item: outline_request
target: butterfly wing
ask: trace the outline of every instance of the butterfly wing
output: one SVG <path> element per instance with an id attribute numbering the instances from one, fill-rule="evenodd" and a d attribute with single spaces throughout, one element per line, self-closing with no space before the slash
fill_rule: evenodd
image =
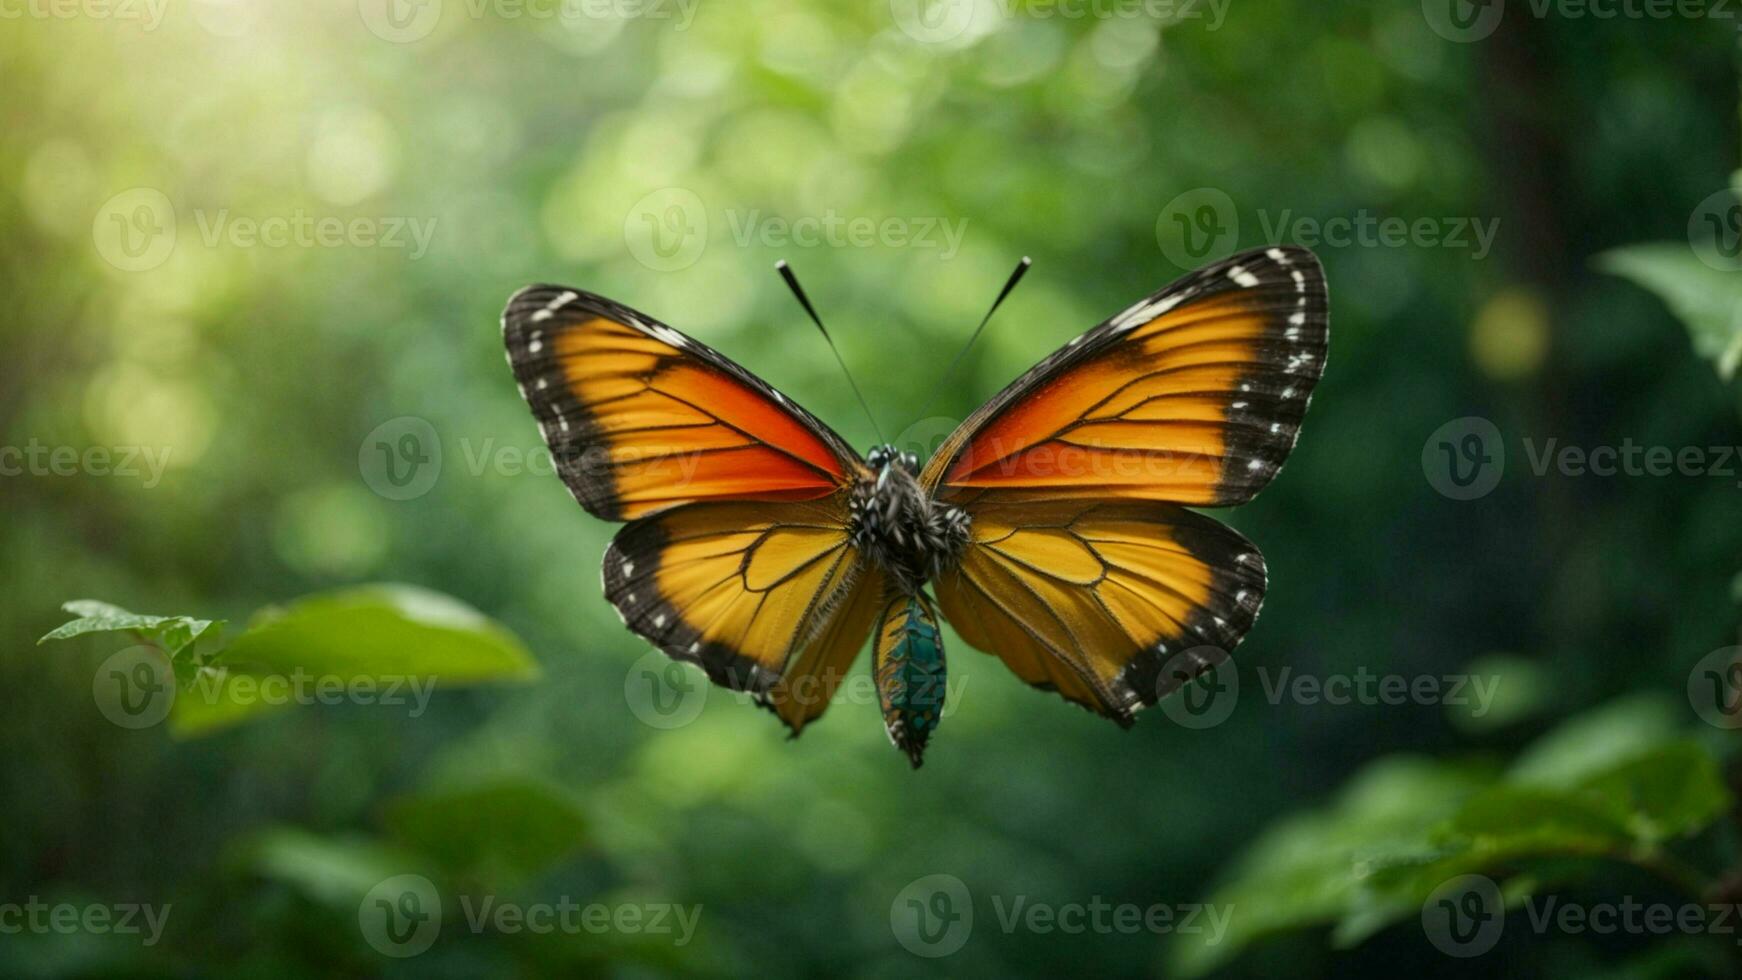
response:
<path id="1" fill-rule="evenodd" d="M 652 318 L 594 294 L 556 286 L 532 286 L 512 296 L 502 319 L 509 362 L 552 453 L 558 473 L 582 507 L 600 518 L 630 521 L 606 551 L 603 573 L 605 592 L 629 628 L 674 658 L 699 665 L 715 683 L 751 693 L 796 732 L 823 711 L 871 629 L 883 587 L 881 573 L 868 566 L 848 540 L 847 489 L 865 466 L 830 428 L 730 359 Z"/>
<path id="2" fill-rule="evenodd" d="M 1310 395 L 1322 372 L 1328 343 L 1327 290 L 1321 266 L 1310 251 L 1289 245 L 1239 254 L 1179 280 L 1075 339 L 1008 386 L 953 432 L 928 463 L 920 482 L 943 500 L 977 487 L 1027 491 L 1046 497 L 1130 497 L 1201 506 L 1228 506 L 1249 500 L 1276 474 L 1293 445 Z"/>
<path id="3" fill-rule="evenodd" d="M 1225 657 L 1254 622 L 1265 590 L 1265 567 L 1259 551 L 1235 531 L 1177 505 L 1226 506 L 1248 501 L 1274 477 L 1294 444 L 1309 397 L 1322 372 L 1328 343 L 1327 289 L 1318 259 L 1304 249 L 1282 246 L 1243 253 L 1205 268 L 1148 297 L 1074 340 L 997 395 L 948 437 L 922 473 L 920 482 L 939 499 L 969 511 L 972 535 L 957 564 L 938 579 L 938 599 L 948 618 L 970 644 L 1000 656 L 1020 677 L 1121 722 Z"/>
<path id="4" fill-rule="evenodd" d="M 968 501 L 972 535 L 958 562 L 935 579 L 938 600 L 948 619 L 968 644 L 999 656 L 1022 679 L 1127 725 L 1137 709 L 1153 703 L 1225 657 L 1256 618 L 1266 586 L 1263 558 L 1247 539 L 1219 522 L 1171 504 L 1138 500 L 1003 500 L 992 491 Z"/>
<path id="5" fill-rule="evenodd" d="M 675 659 L 698 664 L 716 684 L 751 693 L 796 733 L 823 712 L 871 631 L 883 587 L 882 573 L 864 561 L 849 541 L 844 495 L 816 501 L 772 503 L 712 502 L 691 504 L 637 520 L 626 527 L 611 544 L 604 559 L 604 592 L 630 629 Z"/>
<path id="6" fill-rule="evenodd" d="M 502 318 L 509 363 L 554 457 L 559 474 L 583 508 L 606 520 L 629 520 L 672 506 L 703 500 L 818 500 L 842 489 L 859 463 L 856 454 L 826 425 L 728 358 L 650 317 L 594 294 L 555 286 L 531 286 L 513 295 Z"/>

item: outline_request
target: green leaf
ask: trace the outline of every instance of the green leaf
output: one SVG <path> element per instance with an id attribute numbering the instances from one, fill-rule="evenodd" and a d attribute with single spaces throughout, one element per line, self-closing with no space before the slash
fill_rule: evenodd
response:
<path id="1" fill-rule="evenodd" d="M 1462 799 L 1482 787 L 1483 774 L 1426 759 L 1384 758 L 1362 770 L 1328 809 L 1294 816 L 1266 831 L 1237 861 L 1226 883 L 1207 900 L 1214 905 L 1232 904 L 1239 910 L 1218 943 L 1207 935 L 1177 936 L 1170 950 L 1174 970 L 1184 976 L 1199 976 L 1225 963 L 1248 944 L 1283 930 L 1334 923 L 1359 909 L 1361 882 L 1379 867 L 1426 852 L 1429 830 Z"/>
<path id="2" fill-rule="evenodd" d="M 586 840 L 585 815 L 567 792 L 539 781 L 514 779 L 454 790 L 429 792 L 402 798 L 390 804 L 384 818 L 389 831 L 400 843 L 423 854 L 455 877 L 465 876 L 489 884 L 507 884 L 544 871 L 575 852 Z"/>
<path id="3" fill-rule="evenodd" d="M 258 875 L 289 883 L 314 901 L 334 907 L 352 909 L 375 885 L 395 875 L 426 868 L 417 858 L 372 839 L 361 837 L 324 837 L 293 826 L 271 827 L 245 838 L 231 849 L 229 860 Z"/>
<path id="4" fill-rule="evenodd" d="M 1246 944 L 1284 929 L 1333 925 L 1332 944 L 1347 947 L 1400 920 L 1418 915 L 1423 901 L 1446 880 L 1478 872 L 1499 877 L 1503 896 L 1513 906 L 1547 884 L 1585 876 L 1601 861 L 1630 861 L 1670 875 L 1692 892 L 1700 888 L 1660 847 L 1666 841 L 1703 830 L 1730 809 L 1731 799 L 1716 761 L 1699 743 L 1679 737 L 1680 719 L 1668 700 L 1645 697 L 1615 703 L 1574 719 L 1532 744 L 1502 776 L 1424 760 L 1383 758 L 1362 771 L 1344 794 L 1327 809 L 1291 817 L 1266 832 L 1234 865 L 1228 880 L 1209 900 L 1241 909 L 1219 946 L 1181 935 L 1170 952 L 1180 974 L 1199 975 L 1229 960 Z"/>
<path id="5" fill-rule="evenodd" d="M 1679 710 L 1668 698 L 1646 695 L 1612 702 L 1567 721 L 1524 749 L 1507 773 L 1508 782 L 1553 786 L 1572 786 L 1633 757 L 1646 748 L 1677 738 L 1686 707 Z"/>
<path id="6" fill-rule="evenodd" d="M 1518 656 L 1493 654 L 1471 661 L 1465 668 L 1466 674 L 1479 679 L 1488 679 L 1492 684 L 1491 694 L 1486 700 L 1479 695 L 1447 706 L 1448 719 L 1461 730 L 1475 734 L 1495 731 L 1540 715 L 1548 710 L 1558 691 L 1548 671 L 1539 663 Z"/>
<path id="7" fill-rule="evenodd" d="M 1664 244 L 1633 245 L 1604 253 L 1596 258 L 1597 268 L 1628 279 L 1658 295 L 1689 330 L 1696 352 L 1714 363 L 1721 377 L 1732 380 L 1742 359 L 1742 273 L 1720 270 L 1705 264 L 1686 244 Z"/>
<path id="8" fill-rule="evenodd" d="M 263 613 L 223 651 L 219 665 L 194 678 L 187 696 L 178 697 L 170 720 L 179 735 L 202 734 L 288 703 L 306 703 L 325 685 L 329 691 L 358 691 L 378 699 L 393 687 L 405 699 L 432 688 L 449 688 L 489 681 L 522 680 L 537 676 L 537 666 L 519 640 L 503 627 L 456 599 L 417 587 L 387 584 L 366 586 L 308 597 Z M 288 702 L 282 694 L 296 692 Z"/>
<path id="9" fill-rule="evenodd" d="M 61 609 L 78 617 L 53 630 L 39 639 L 38 645 L 52 641 L 63 640 L 94 633 L 115 632 L 129 632 L 140 640 L 158 647 L 173 661 L 185 654 L 191 656 L 195 642 L 202 638 L 214 639 L 222 626 L 222 621 L 205 620 L 184 616 L 162 616 L 140 615 L 99 600 L 84 599 L 65 602 Z"/>
<path id="10" fill-rule="evenodd" d="M 1697 742 L 1680 740 L 1655 747 L 1586 781 L 1584 789 L 1627 817 L 1629 834 L 1639 843 L 1654 844 L 1698 832 L 1729 810 L 1732 801 L 1716 760 Z"/>
<path id="11" fill-rule="evenodd" d="M 1437 839 L 1470 849 L 1491 853 L 1517 849 L 1518 845 L 1549 847 L 1564 846 L 1605 846 L 1630 840 L 1628 815 L 1624 807 L 1597 794 L 1522 786 L 1502 785 L 1485 790 L 1466 801 L 1454 816 L 1436 832 Z"/>

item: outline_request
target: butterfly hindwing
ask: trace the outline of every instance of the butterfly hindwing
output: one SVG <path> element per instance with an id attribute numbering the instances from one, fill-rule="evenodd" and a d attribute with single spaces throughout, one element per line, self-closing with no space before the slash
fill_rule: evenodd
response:
<path id="1" fill-rule="evenodd" d="M 971 538 L 958 563 L 935 579 L 938 600 L 949 621 L 971 646 L 997 654 L 1022 679 L 1127 725 L 1136 710 L 1156 702 L 1188 679 L 1224 658 L 1256 618 L 1266 584 L 1264 561 L 1249 540 L 1217 521 L 1167 503 L 1139 500 L 1030 499 L 1000 491 L 981 491 L 970 497 Z"/>
<path id="2" fill-rule="evenodd" d="M 698 664 L 716 684 L 754 694 L 759 702 L 775 711 L 795 733 L 821 712 L 871 631 L 882 574 L 867 567 L 849 541 L 844 500 L 834 497 L 814 502 L 735 502 L 690 504 L 631 522 L 614 540 L 604 556 L 604 592 L 630 629 L 675 659 Z"/>
<path id="3" fill-rule="evenodd" d="M 629 520 L 672 506 L 700 500 L 816 500 L 836 492 L 848 483 L 858 457 L 831 429 L 755 376 L 712 349 L 643 314 L 593 294 L 558 286 L 532 286 L 515 293 L 502 315 L 509 362 L 554 457 L 558 473 L 584 508 L 602 519 Z"/>
<path id="4" fill-rule="evenodd" d="M 1244 252 L 1195 272 L 1090 330 L 1019 378 L 963 423 L 944 443 L 926 467 L 921 482 L 945 501 L 973 488 L 1019 489 L 1047 499 L 1063 496 L 1143 498 L 1197 506 L 1228 506 L 1249 500 L 1276 474 L 1293 445 L 1310 395 L 1322 372 L 1328 343 L 1327 290 L 1321 266 L 1311 252 L 1290 245 Z"/>

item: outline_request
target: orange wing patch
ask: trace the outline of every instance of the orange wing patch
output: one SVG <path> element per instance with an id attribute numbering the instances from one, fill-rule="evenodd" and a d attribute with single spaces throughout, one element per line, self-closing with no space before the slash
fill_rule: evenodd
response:
<path id="1" fill-rule="evenodd" d="M 1204 506 L 1232 505 L 1250 499 L 1274 476 L 1294 444 L 1308 398 L 1323 369 L 1328 340 L 1327 297 L 1322 270 L 1312 253 L 1291 246 L 1244 253 L 1195 273 L 1095 328 L 1010 385 L 952 434 L 927 467 L 921 481 L 946 500 L 973 488 L 1032 488 L 1042 497 L 1141 498 Z"/>
<path id="2" fill-rule="evenodd" d="M 935 580 L 938 599 L 950 622 L 970 645 L 998 656 L 1022 679 L 1127 725 L 1135 711 L 1164 697 L 1187 678 L 1221 661 L 1255 621 L 1266 588 L 1263 558 L 1245 537 L 1213 520 L 1172 505 L 1140 501 L 1033 500 L 999 491 L 975 491 L 964 498 L 973 515 L 972 536 L 957 565 Z M 1183 674 L 1166 666 L 1177 656 L 1190 657 L 1191 669 Z"/>
<path id="3" fill-rule="evenodd" d="M 824 497 L 846 485 L 856 457 L 841 439 L 819 421 L 724 356 L 653 319 L 592 294 L 541 285 L 516 293 L 503 317 L 510 362 L 566 484 L 588 512 L 606 519 L 629 520 L 678 504 L 707 500 L 809 500 Z"/>
<path id="4" fill-rule="evenodd" d="M 844 496 L 821 501 L 792 503 L 698 503 L 638 520 L 621 531 L 603 560 L 605 593 L 630 629 L 676 659 L 698 664 L 715 683 L 754 694 L 796 733 L 823 712 L 870 633 L 883 583 L 882 573 L 866 565 L 848 540 Z"/>

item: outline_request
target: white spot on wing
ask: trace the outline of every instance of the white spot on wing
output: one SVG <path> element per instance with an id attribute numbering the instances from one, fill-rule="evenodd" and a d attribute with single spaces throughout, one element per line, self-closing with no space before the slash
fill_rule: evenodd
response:
<path id="1" fill-rule="evenodd" d="M 686 337 L 671 328 L 658 324 L 647 326 L 637 324 L 648 333 L 674 347 L 682 349 L 688 346 L 688 341 Z"/>
<path id="2" fill-rule="evenodd" d="M 1246 270 L 1243 266 L 1236 265 L 1229 268 L 1227 277 L 1245 289 L 1257 286 L 1259 282 L 1258 278 Z"/>
<path id="3" fill-rule="evenodd" d="M 1113 326 L 1120 332 L 1125 332 L 1153 320 L 1174 307 L 1191 295 L 1190 291 L 1162 297 L 1151 303 L 1140 303 L 1133 307 L 1114 321 Z"/>

